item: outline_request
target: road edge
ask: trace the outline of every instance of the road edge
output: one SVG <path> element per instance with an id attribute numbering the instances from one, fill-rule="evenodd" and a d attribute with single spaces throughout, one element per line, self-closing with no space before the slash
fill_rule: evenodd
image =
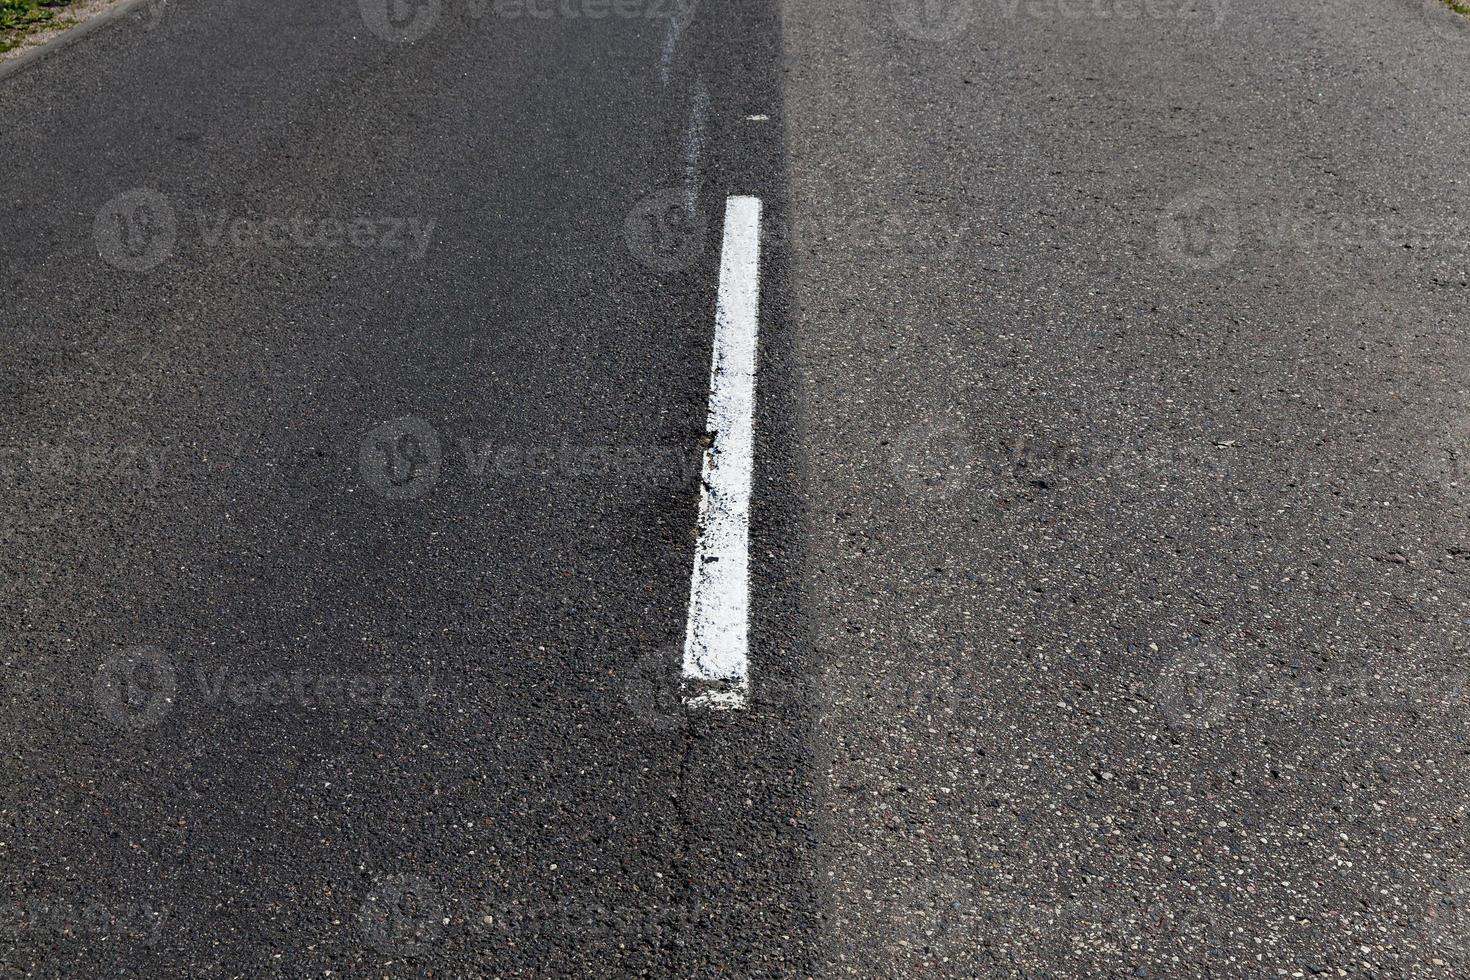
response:
<path id="1" fill-rule="evenodd" d="M 121 0 L 121 2 L 63 31 L 51 39 L 26 50 L 13 58 L 0 62 L 0 82 L 4 82 L 15 74 L 53 54 L 70 46 L 95 31 L 114 22 L 145 4 L 149 0 Z"/>

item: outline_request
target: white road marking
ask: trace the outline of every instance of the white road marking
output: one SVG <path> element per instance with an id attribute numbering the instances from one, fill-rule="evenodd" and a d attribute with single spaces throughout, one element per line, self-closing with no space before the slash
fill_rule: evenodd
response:
<path id="1" fill-rule="evenodd" d="M 659 75 L 661 85 L 667 87 L 673 55 L 680 31 L 677 17 L 671 19 L 666 28 L 664 43 L 660 54 Z"/>
<path id="2" fill-rule="evenodd" d="M 759 316 L 759 271 L 761 200 L 750 196 L 732 196 L 727 199 L 717 299 L 707 429 L 710 444 L 704 452 L 698 526 L 683 663 L 684 704 L 721 710 L 745 708 L 749 694 L 749 526 L 754 464 L 754 418 Z"/>
<path id="3" fill-rule="evenodd" d="M 710 99 L 707 87 L 701 75 L 696 80 L 690 104 L 690 118 L 684 134 L 684 169 L 683 192 L 686 214 L 691 220 L 697 216 L 699 194 L 701 186 L 702 158 Z"/>
<path id="4" fill-rule="evenodd" d="M 745 117 L 747 121 L 760 122 L 769 121 L 769 116 L 765 114 L 752 114 Z"/>
<path id="5" fill-rule="evenodd" d="M 667 87 L 672 66 L 674 53 L 679 39 L 693 17 L 695 3 L 690 3 L 685 7 L 675 11 L 674 16 L 668 20 L 663 46 L 660 54 L 659 75 L 661 86 Z M 683 15 L 687 13 L 687 18 Z"/>

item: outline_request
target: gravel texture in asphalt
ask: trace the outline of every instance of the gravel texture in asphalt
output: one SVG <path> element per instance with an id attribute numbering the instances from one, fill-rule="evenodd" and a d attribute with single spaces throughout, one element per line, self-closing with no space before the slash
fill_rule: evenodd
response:
<path id="1" fill-rule="evenodd" d="M 1470 971 L 1470 886 L 1466 866 L 1467 691 L 1467 287 L 1470 33 L 1436 9 L 1416 3 L 878 3 L 790 0 L 785 15 L 800 388 L 814 507 L 808 541 L 822 706 L 815 746 L 823 757 L 833 926 L 828 952 L 833 976 L 1454 977 Z"/>
<path id="2" fill-rule="evenodd" d="M 1470 24 L 1437 1 L 874 0 L 347 2 L 272 7 L 231 0 L 145 3 L 0 82 L 0 614 L 0 734 L 0 973 L 37 976 L 1274 977 L 1454 978 L 1470 974 L 1470 865 L 1466 859 L 1470 637 L 1470 341 L 1466 341 Z M 724 200 L 758 195 L 764 210 L 750 631 L 754 701 L 744 713 L 688 712 L 678 684 L 695 542 Z"/>

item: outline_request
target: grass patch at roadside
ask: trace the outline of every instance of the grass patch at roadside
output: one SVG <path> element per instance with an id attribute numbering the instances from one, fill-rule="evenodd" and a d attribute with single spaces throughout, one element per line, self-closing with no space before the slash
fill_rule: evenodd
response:
<path id="1" fill-rule="evenodd" d="M 1470 16 L 1470 0 L 1443 0 L 1446 6 L 1455 12 L 1464 15 Z"/>
<path id="2" fill-rule="evenodd" d="M 0 53 L 10 50 L 19 44 L 30 33 L 41 28 L 66 26 L 69 22 L 67 18 L 57 16 L 62 9 L 71 4 L 75 0 L 0 0 Z"/>

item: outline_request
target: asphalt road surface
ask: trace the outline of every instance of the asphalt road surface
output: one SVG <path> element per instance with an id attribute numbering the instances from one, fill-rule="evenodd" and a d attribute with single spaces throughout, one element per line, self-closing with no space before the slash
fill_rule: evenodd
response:
<path id="1" fill-rule="evenodd" d="M 1470 23 L 1437 0 L 422 0 L 263 5 L 235 0 L 149 0 L 43 57 L 0 71 L 0 977 L 1464 977 L 1470 972 L 1470 207 Z"/>

